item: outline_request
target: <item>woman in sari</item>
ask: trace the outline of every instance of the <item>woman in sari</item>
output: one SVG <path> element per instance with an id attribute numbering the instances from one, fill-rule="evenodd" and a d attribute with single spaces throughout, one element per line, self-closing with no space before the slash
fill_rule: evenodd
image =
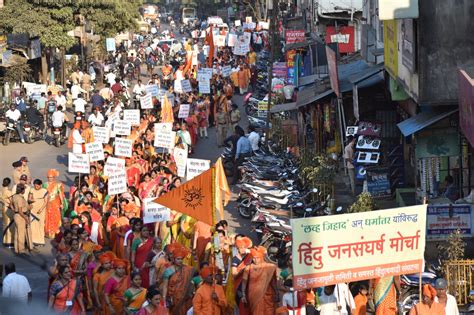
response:
<path id="1" fill-rule="evenodd" d="M 104 288 L 106 283 L 114 273 L 114 271 L 112 268 L 112 260 L 115 258 L 113 252 L 106 252 L 99 256 L 100 265 L 97 271 L 93 276 L 93 289 L 95 304 L 96 308 L 94 314 L 99 315 L 104 314 L 107 307 L 104 303 Z"/>
<path id="2" fill-rule="evenodd" d="M 140 183 L 138 191 L 139 195 L 139 196 L 142 201 L 150 196 L 152 191 L 155 189 L 156 183 L 155 181 L 152 181 L 151 175 L 150 173 L 146 173 L 143 177 L 143 181 Z"/>
<path id="3" fill-rule="evenodd" d="M 136 314 L 139 315 L 168 315 L 169 313 L 168 309 L 165 306 L 165 302 L 159 290 L 154 289 L 152 289 L 147 292 L 146 296 L 147 302 L 148 300 L 148 305 L 140 309 L 140 311 Z"/>
<path id="4" fill-rule="evenodd" d="M 156 263 L 159 259 L 165 255 L 164 251 L 162 249 L 162 243 L 160 238 L 158 237 L 154 237 L 153 240 L 153 244 L 152 249 L 149 253 L 147 257 L 147 261 L 149 264 L 149 284 L 150 286 L 155 283 L 155 271 L 156 271 L 155 267 Z"/>
<path id="5" fill-rule="evenodd" d="M 111 277 L 107 281 L 104 287 L 104 292 L 105 302 L 106 306 L 104 310 L 104 314 L 122 314 L 124 307 L 124 294 L 127 289 L 130 285 L 130 279 L 127 275 L 128 260 L 119 259 L 114 259 L 113 264 L 115 271 Z"/>
<path id="6" fill-rule="evenodd" d="M 160 292 L 164 292 L 164 282 L 163 275 L 166 269 L 172 266 L 173 261 L 173 257 L 172 252 L 173 248 L 178 243 L 172 243 L 174 244 L 166 245 L 164 249 L 163 248 L 164 255 L 157 259 L 154 265 L 154 278 L 150 285 L 154 284 Z"/>
<path id="7" fill-rule="evenodd" d="M 172 251 L 174 259 L 174 262 L 172 266 L 166 269 L 163 275 L 164 283 L 164 290 L 163 295 L 170 306 L 170 312 L 175 315 L 185 315 L 190 307 L 192 306 L 192 301 L 193 287 L 191 281 L 195 271 L 193 267 L 184 265 L 183 261 L 189 254 L 189 250 L 178 243 L 177 242 Z"/>
<path id="8" fill-rule="evenodd" d="M 180 232 L 176 240 L 176 241 L 182 245 L 187 248 L 191 248 L 191 241 L 193 236 L 194 230 L 194 226 L 196 222 L 197 221 L 193 218 L 187 215 L 182 215 L 180 218 Z M 193 260 L 193 256 L 188 256 L 185 260 L 184 264 L 188 265 L 192 265 Z"/>
<path id="9" fill-rule="evenodd" d="M 84 304 L 80 286 L 77 280 L 73 278 L 70 266 L 60 266 L 58 269 L 58 279 L 53 282 L 49 291 L 49 298 L 48 307 L 55 312 L 59 312 L 63 314 L 86 314 L 86 310 Z"/>
<path id="10" fill-rule="evenodd" d="M 66 230 L 63 232 L 63 236 L 61 240 L 58 244 L 57 247 L 57 251 L 60 253 L 68 253 L 70 250 L 70 243 L 73 237 L 73 233 L 72 230 Z"/>
<path id="11" fill-rule="evenodd" d="M 241 285 L 242 293 L 241 302 L 248 305 L 251 314 L 266 315 L 271 315 L 275 314 L 276 307 L 276 303 L 279 299 L 278 294 L 276 276 L 277 266 L 273 264 L 264 261 L 266 250 L 263 246 L 258 246 L 260 247 L 251 249 L 251 254 L 253 259 L 253 263 L 245 268 Z"/>
<path id="12" fill-rule="evenodd" d="M 245 268 L 252 263 L 252 257 L 249 252 L 252 245 L 252 241 L 247 237 L 240 237 L 235 240 L 235 246 L 237 250 L 237 254 L 233 257 L 232 262 L 232 266 L 231 270 L 232 274 L 234 283 L 234 288 L 235 292 L 234 295 L 236 298 L 236 303 L 239 310 L 239 314 L 244 315 L 250 314 L 248 309 L 248 305 L 241 302 L 242 292 L 241 285 Z"/>
<path id="13" fill-rule="evenodd" d="M 80 249 L 80 243 L 79 239 L 71 239 L 71 250 L 69 251 L 70 261 L 70 266 L 73 274 L 78 284 L 82 287 L 83 300 L 86 308 L 92 306 L 92 302 L 90 292 L 90 288 L 87 281 L 87 264 L 90 253 L 85 252 Z M 82 232 L 84 230 L 82 228 L 78 231 Z"/>
<path id="14" fill-rule="evenodd" d="M 196 256 L 199 263 L 203 262 L 205 260 L 206 248 L 211 240 L 212 234 L 211 230 L 211 226 L 203 222 L 199 221 L 195 223 L 194 228 L 193 251 L 193 255 Z"/>
<path id="15" fill-rule="evenodd" d="M 110 237 L 110 245 L 113 251 L 118 258 L 125 259 L 126 257 L 124 242 L 126 232 L 130 229 L 129 221 L 130 217 L 133 212 L 129 211 L 125 212 L 125 216 L 119 216 L 111 226 Z"/>
<path id="16" fill-rule="evenodd" d="M 132 265 L 135 271 L 139 271 L 142 277 L 142 281 L 143 287 L 148 288 L 149 284 L 149 269 L 150 265 L 147 259 L 148 254 L 151 250 L 153 245 L 153 238 L 149 238 L 149 231 L 147 226 L 143 225 L 140 230 L 140 236 L 134 239 L 132 245 L 132 257 L 131 259 Z"/>
<path id="17" fill-rule="evenodd" d="M 63 205 L 65 201 L 64 188 L 63 184 L 56 181 L 57 177 L 59 176 L 59 172 L 54 169 L 50 169 L 47 173 L 47 182 L 43 185 L 47 190 L 49 195 L 49 199 L 47 203 L 46 209 L 45 232 L 45 236 L 52 240 L 57 232 L 58 234 L 61 221 L 61 211 L 65 209 L 63 209 Z"/>
<path id="18" fill-rule="evenodd" d="M 131 226 L 131 230 L 127 231 L 125 235 L 125 241 L 127 245 L 126 244 L 125 254 L 127 259 L 131 260 L 132 254 L 132 244 L 134 239 L 139 237 L 141 232 L 141 228 L 143 224 L 142 220 L 138 218 L 133 218 L 129 221 Z M 133 267 L 133 262 L 132 264 L 132 269 Z"/>
<path id="19" fill-rule="evenodd" d="M 131 276 L 131 287 L 126 290 L 124 294 L 125 301 L 124 306 L 125 313 L 128 315 L 132 315 L 137 314 L 146 299 L 147 290 L 141 286 L 142 282 L 141 275 L 135 271 Z"/>
<path id="20" fill-rule="evenodd" d="M 58 279 L 59 273 L 59 268 L 65 266 L 69 266 L 69 255 L 67 254 L 61 253 L 57 253 L 54 265 L 50 266 L 47 271 L 49 276 L 48 283 L 48 294 L 47 299 L 49 302 L 49 296 L 50 290 L 52 283 Z"/>
<path id="21" fill-rule="evenodd" d="M 393 315 L 397 314 L 397 305 L 396 290 L 400 290 L 400 286 L 399 277 L 388 276 L 386 277 L 378 278 L 374 280 L 373 284 L 374 290 L 374 300 L 376 311 L 376 315 Z"/>

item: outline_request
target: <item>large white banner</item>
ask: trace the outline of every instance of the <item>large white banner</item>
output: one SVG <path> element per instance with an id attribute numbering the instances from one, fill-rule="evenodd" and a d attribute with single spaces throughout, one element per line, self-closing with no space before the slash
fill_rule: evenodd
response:
<path id="1" fill-rule="evenodd" d="M 104 160 L 104 155 L 103 144 L 99 142 L 93 142 L 91 143 L 86 143 L 85 146 L 85 150 L 88 155 L 89 153 L 90 162 L 101 161 L 99 160 Z"/>
<path id="2" fill-rule="evenodd" d="M 121 172 L 115 173 L 109 176 L 108 181 L 108 194 L 111 195 L 115 195 L 127 192 L 127 176 L 125 171 Z"/>
<path id="3" fill-rule="evenodd" d="M 120 138 L 116 138 L 115 140 L 114 147 L 114 152 L 116 156 L 130 157 L 132 156 L 133 146 L 133 140 L 129 139 Z"/>
<path id="4" fill-rule="evenodd" d="M 68 172 L 73 173 L 78 173 L 89 174 L 90 172 L 90 168 L 89 155 L 87 154 L 78 154 L 70 152 L 68 154 Z"/>
<path id="5" fill-rule="evenodd" d="M 150 223 L 168 221 L 170 217 L 170 209 L 157 203 L 153 202 L 156 198 L 152 197 L 154 198 L 146 198 L 144 199 L 143 222 L 146 224 Z"/>
<path id="6" fill-rule="evenodd" d="M 188 155 L 188 151 L 186 149 L 176 148 L 175 147 L 173 154 L 176 163 L 178 176 L 181 177 L 185 177 L 187 159 Z"/>
<path id="7" fill-rule="evenodd" d="M 209 169 L 210 167 L 210 160 L 198 159 L 192 158 L 188 158 L 187 160 L 186 175 L 186 180 L 190 180 L 196 176 Z"/>
<path id="8" fill-rule="evenodd" d="M 108 157 L 106 163 L 104 167 L 104 174 L 105 176 L 109 176 L 116 173 L 125 172 L 125 160 L 121 158 L 112 157 Z"/>

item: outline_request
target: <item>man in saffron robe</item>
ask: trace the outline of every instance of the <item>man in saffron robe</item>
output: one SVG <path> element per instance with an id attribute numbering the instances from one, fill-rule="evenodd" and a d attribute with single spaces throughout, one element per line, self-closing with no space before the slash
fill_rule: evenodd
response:
<path id="1" fill-rule="evenodd" d="M 222 286 L 214 283 L 214 276 L 212 268 L 208 266 L 204 266 L 200 271 L 200 275 L 204 282 L 197 290 L 193 299 L 193 309 L 194 315 L 205 315 L 210 314 L 219 315 L 223 314 L 227 304 L 226 296 L 224 290 Z"/>

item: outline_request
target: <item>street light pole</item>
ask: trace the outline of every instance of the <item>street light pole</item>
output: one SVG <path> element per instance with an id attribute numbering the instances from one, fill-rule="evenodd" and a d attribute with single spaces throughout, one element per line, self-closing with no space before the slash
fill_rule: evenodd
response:
<path id="1" fill-rule="evenodd" d="M 270 0 L 269 3 L 272 7 L 271 9 L 272 11 L 270 23 L 270 60 L 268 68 L 268 101 L 267 105 L 266 126 L 266 133 L 265 142 L 268 143 L 269 134 L 270 130 L 270 109 L 272 101 L 272 90 L 273 70 L 273 66 L 275 55 L 275 36 L 276 24 L 278 9 L 278 0 Z"/>

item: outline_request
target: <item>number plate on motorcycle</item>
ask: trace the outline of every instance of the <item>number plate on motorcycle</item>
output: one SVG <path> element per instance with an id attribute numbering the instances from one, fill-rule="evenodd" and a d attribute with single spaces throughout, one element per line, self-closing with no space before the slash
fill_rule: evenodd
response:
<path id="1" fill-rule="evenodd" d="M 55 135 L 59 135 L 60 133 L 60 131 L 54 131 L 54 132 Z"/>

